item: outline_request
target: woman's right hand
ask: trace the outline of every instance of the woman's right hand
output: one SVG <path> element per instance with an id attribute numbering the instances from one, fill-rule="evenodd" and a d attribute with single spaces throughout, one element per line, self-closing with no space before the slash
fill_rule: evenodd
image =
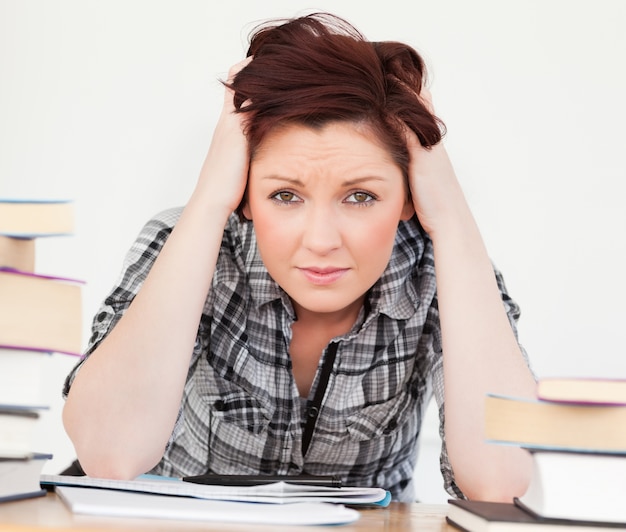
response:
<path id="1" fill-rule="evenodd" d="M 229 214 L 236 210 L 242 199 L 246 189 L 249 161 L 248 143 L 244 133 L 245 113 L 236 113 L 233 101 L 234 91 L 225 86 L 224 100 L 221 113 L 214 131 L 210 147 L 202 167 L 194 195 L 199 194 L 215 208 L 224 207 Z M 231 83 L 237 73 L 251 61 L 253 57 L 249 57 L 230 68 L 227 83 Z"/>

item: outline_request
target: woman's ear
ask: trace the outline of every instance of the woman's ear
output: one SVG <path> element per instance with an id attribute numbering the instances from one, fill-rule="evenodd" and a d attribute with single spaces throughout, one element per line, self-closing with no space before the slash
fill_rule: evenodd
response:
<path id="1" fill-rule="evenodd" d="M 408 195 L 405 201 L 401 214 L 401 221 L 407 221 L 411 219 L 415 213 L 415 209 L 413 203 L 411 195 Z"/>
<path id="2" fill-rule="evenodd" d="M 251 211 L 249 205 L 247 198 L 244 198 L 240 207 L 240 213 L 246 220 L 251 221 L 252 219 Z"/>

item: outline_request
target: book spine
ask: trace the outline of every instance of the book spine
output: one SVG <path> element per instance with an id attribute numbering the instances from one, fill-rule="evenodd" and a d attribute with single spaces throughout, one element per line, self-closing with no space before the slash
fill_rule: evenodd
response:
<path id="1" fill-rule="evenodd" d="M 19 270 L 12 268 L 0 266 L 0 273 L 4 273 L 30 277 L 45 280 L 68 282 L 72 283 L 85 284 L 85 281 L 72 278 L 62 277 L 49 275 L 45 275 L 32 272 Z"/>

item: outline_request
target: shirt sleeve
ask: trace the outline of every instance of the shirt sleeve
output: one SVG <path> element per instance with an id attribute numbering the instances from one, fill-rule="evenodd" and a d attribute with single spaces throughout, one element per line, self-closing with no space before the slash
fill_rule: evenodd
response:
<path id="1" fill-rule="evenodd" d="M 178 218 L 181 212 L 180 208 L 163 211 L 146 223 L 125 257 L 121 274 L 117 282 L 98 310 L 92 321 L 91 334 L 84 354 L 66 378 L 63 388 L 63 397 L 66 398 L 73 382 L 81 366 L 100 343 L 114 327 L 129 306 L 142 285 Z"/>
<path id="2" fill-rule="evenodd" d="M 436 297 L 431 306 L 427 320 L 432 326 L 434 331 L 432 343 L 432 348 L 434 357 L 431 374 L 433 393 L 438 406 L 439 424 L 439 433 L 442 444 L 440 456 L 440 468 L 444 483 L 445 490 L 452 496 L 456 498 L 467 498 L 455 482 L 454 473 L 449 460 L 445 438 L 444 389 L 443 357 L 441 332 L 439 320 L 439 314 Z M 526 363 L 530 367 L 528 356 L 524 348 L 519 342 L 517 326 L 521 311 L 519 306 L 509 295 L 501 272 L 494 268 L 494 272 L 508 318 Z"/>

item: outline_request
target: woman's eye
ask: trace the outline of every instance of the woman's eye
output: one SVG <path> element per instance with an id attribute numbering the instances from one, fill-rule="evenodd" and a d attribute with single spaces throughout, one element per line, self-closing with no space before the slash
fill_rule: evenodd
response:
<path id="1" fill-rule="evenodd" d="M 298 200 L 298 198 L 294 193 L 287 191 L 280 191 L 272 195 L 272 199 L 285 203 L 289 203 L 294 202 Z"/>
<path id="2" fill-rule="evenodd" d="M 351 203 L 355 203 L 360 204 L 365 203 L 369 203 L 375 200 L 376 198 L 370 194 L 362 191 L 358 191 L 351 194 L 346 200 L 346 202 Z"/>

